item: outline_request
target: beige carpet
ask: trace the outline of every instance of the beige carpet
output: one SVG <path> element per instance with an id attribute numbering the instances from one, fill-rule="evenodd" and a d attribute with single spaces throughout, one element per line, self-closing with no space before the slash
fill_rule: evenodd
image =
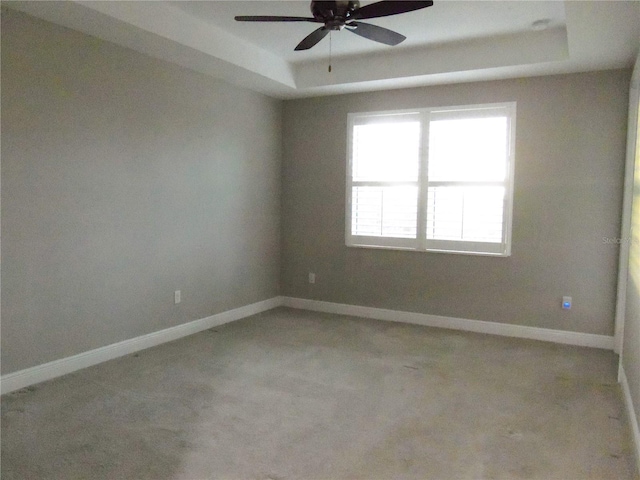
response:
<path id="1" fill-rule="evenodd" d="M 629 431 L 616 378 L 616 358 L 611 352 L 286 309 L 278 309 L 6 395 L 2 399 L 2 479 L 547 479 L 634 479 Z"/>

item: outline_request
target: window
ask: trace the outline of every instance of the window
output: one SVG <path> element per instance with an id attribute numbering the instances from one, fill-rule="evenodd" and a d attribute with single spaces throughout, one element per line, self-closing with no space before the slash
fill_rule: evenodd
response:
<path id="1" fill-rule="evenodd" d="M 455 107 L 396 112 L 349 114 L 349 126 L 347 180 L 346 243 L 350 246 L 377 247 L 506 256 L 510 254 L 511 219 L 514 163 L 515 103 Z"/>

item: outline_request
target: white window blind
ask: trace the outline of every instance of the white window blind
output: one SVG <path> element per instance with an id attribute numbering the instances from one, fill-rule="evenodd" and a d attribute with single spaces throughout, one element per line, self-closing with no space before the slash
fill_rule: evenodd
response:
<path id="1" fill-rule="evenodd" d="M 354 186 L 353 191 L 353 199 L 352 230 L 356 235 L 365 236 L 377 236 L 407 238 L 415 238 L 417 231 L 416 227 L 417 207 L 417 187 L 413 186 Z"/>
<path id="2" fill-rule="evenodd" d="M 378 116 L 369 116 L 361 118 L 353 124 L 352 134 L 351 179 L 351 231 L 353 235 L 379 246 L 385 245 L 407 247 L 407 239 L 415 239 L 417 234 L 418 200 L 418 187 L 420 168 L 420 146 L 421 126 L 419 114 L 406 113 Z"/>
<path id="3" fill-rule="evenodd" d="M 347 178 L 347 226 L 346 239 L 348 245 L 499 255 L 510 255 L 510 243 L 515 115 L 515 103 L 417 110 L 413 111 L 349 115 L 349 144 Z"/>

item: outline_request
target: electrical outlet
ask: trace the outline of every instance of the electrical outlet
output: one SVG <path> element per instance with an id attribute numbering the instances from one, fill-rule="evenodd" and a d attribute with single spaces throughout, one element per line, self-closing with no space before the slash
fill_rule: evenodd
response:
<path id="1" fill-rule="evenodd" d="M 315 273 L 311 273 L 311 271 L 308 276 L 308 280 L 310 284 L 315 284 L 316 278 L 316 277 Z"/>
<path id="2" fill-rule="evenodd" d="M 176 290 L 174 294 L 174 302 L 175 304 L 179 304 L 181 301 L 181 292 L 180 290 Z"/>
<path id="3" fill-rule="evenodd" d="M 572 298 L 568 296 L 563 296 L 562 301 L 562 308 L 566 310 L 567 310 L 571 309 L 572 303 Z"/>

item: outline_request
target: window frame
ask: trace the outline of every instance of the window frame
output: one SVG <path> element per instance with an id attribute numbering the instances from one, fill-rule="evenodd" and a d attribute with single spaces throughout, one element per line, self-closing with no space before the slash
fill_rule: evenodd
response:
<path id="1" fill-rule="evenodd" d="M 468 105 L 353 113 L 348 114 L 346 178 L 345 241 L 348 247 L 390 249 L 505 257 L 511 256 L 511 243 L 513 215 L 513 196 L 515 164 L 516 114 L 516 101 L 499 103 Z M 505 186 L 503 214 L 502 240 L 500 243 L 426 239 L 428 189 L 430 184 L 428 177 L 429 145 L 429 129 L 431 120 L 491 117 L 506 114 L 508 125 L 506 179 L 499 182 L 445 182 L 477 186 L 496 185 Z M 418 177 L 416 182 L 386 181 L 353 181 L 353 139 L 354 127 L 358 125 L 387 122 L 395 118 L 401 119 L 411 117 L 420 118 L 420 135 Z M 403 184 L 416 184 L 418 189 L 417 208 L 416 238 L 404 238 L 356 235 L 352 234 L 352 223 L 353 203 L 352 194 L 354 186 L 391 186 Z"/>

